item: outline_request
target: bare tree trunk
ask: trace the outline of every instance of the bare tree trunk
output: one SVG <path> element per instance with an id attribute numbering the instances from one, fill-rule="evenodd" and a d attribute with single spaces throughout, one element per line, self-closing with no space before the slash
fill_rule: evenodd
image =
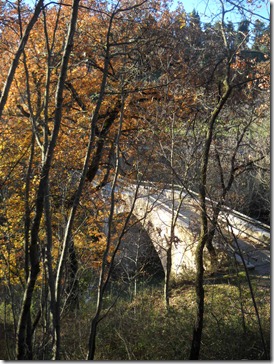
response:
<path id="1" fill-rule="evenodd" d="M 42 9 L 44 0 L 39 0 L 35 8 L 34 14 L 33 15 L 28 24 L 22 37 L 9 70 L 7 78 L 5 84 L 1 93 L 0 104 L 0 118 L 2 117 L 2 113 L 8 97 L 9 92 L 14 76 L 17 67 L 19 62 L 20 57 L 24 49 L 29 37 L 31 31 L 39 16 Z"/>
<path id="2" fill-rule="evenodd" d="M 46 195 L 44 203 L 45 213 L 45 221 L 46 229 L 47 243 L 45 249 L 45 268 L 47 276 L 49 289 L 50 299 L 50 317 L 51 315 L 50 324 L 50 328 L 55 332 L 56 318 L 56 310 L 55 293 L 54 288 L 55 290 L 55 279 L 53 271 L 52 258 L 52 225 L 50 211 L 50 202 L 49 198 L 50 194 L 49 190 L 49 186 L 47 185 Z M 54 344 L 54 335 L 52 335 L 52 348 Z"/>
<path id="3" fill-rule="evenodd" d="M 80 0 L 74 0 L 69 30 L 62 60 L 60 74 L 57 86 L 55 112 L 54 127 L 48 149 L 45 157 L 45 161 L 43 165 L 41 175 L 36 201 L 36 212 L 31 232 L 30 255 L 30 272 L 23 299 L 22 308 L 18 325 L 17 346 L 17 359 L 23 360 L 28 358 L 25 348 L 26 336 L 26 328 L 30 311 L 33 293 L 37 278 L 40 271 L 40 255 L 38 243 L 38 239 L 41 220 L 43 212 L 44 200 L 46 194 L 49 174 L 60 127 L 62 113 L 63 93 L 69 58 L 73 44 L 73 38 L 75 30 L 78 8 Z"/>
<path id="4" fill-rule="evenodd" d="M 165 272 L 164 291 L 165 307 L 168 312 L 169 308 L 169 304 L 170 288 L 170 281 L 172 262 L 172 241 L 168 241 L 167 243 L 169 244 L 167 250 L 166 249 L 167 259 Z"/>
<path id="5" fill-rule="evenodd" d="M 97 309 L 97 313 L 96 314 L 93 318 L 91 324 L 90 334 L 89 339 L 88 345 L 89 349 L 88 353 L 87 360 L 94 360 L 95 351 L 96 347 L 97 325 L 98 327 L 99 317 L 99 312 L 102 311 Z"/>
<path id="6" fill-rule="evenodd" d="M 62 250 L 57 269 L 55 289 L 56 313 L 55 342 L 53 350 L 53 357 L 56 361 L 60 359 L 60 344 L 61 340 L 60 329 L 60 315 L 61 293 L 61 282 L 63 274 L 64 265 L 66 260 L 68 250 L 70 243 L 70 238 L 72 231 L 74 221 L 81 196 L 84 186 L 88 171 L 91 154 L 93 149 L 97 123 L 102 102 L 104 97 L 107 79 L 109 64 L 109 40 L 114 13 L 110 20 L 107 37 L 107 43 L 106 52 L 103 75 L 98 101 L 92 118 L 91 125 L 90 135 L 84 163 L 78 187 L 72 198 L 72 205 L 66 227 L 65 234 L 64 234 Z"/>
<path id="7" fill-rule="evenodd" d="M 30 353 L 26 349 L 29 347 L 30 339 L 28 336 L 30 333 L 30 331 L 26 329 L 29 328 L 30 320 L 30 309 L 32 300 L 32 296 L 36 281 L 38 275 L 40 271 L 39 262 L 39 255 L 37 241 L 33 240 L 30 246 L 30 261 L 31 265 L 30 274 L 28 278 L 27 284 L 23 298 L 22 308 L 18 324 L 17 343 L 17 360 L 30 360 Z"/>
<path id="8" fill-rule="evenodd" d="M 34 152 L 35 139 L 33 134 L 31 142 L 31 148 L 29 162 L 26 179 L 25 198 L 25 214 L 24 233 L 25 237 L 24 241 L 25 257 L 25 278 L 27 282 L 29 275 L 29 235 L 31 223 L 30 212 L 29 196 L 30 188 L 30 178 L 32 169 L 32 165 Z M 32 360 L 32 327 L 31 316 L 29 313 L 27 320 L 27 327 L 26 350 L 29 360 Z"/>
<path id="9" fill-rule="evenodd" d="M 204 274 L 203 259 L 203 254 L 204 248 L 206 244 L 207 235 L 204 231 L 200 237 L 196 251 L 195 257 L 196 269 L 197 269 L 196 274 L 196 281 L 195 285 L 196 293 L 196 315 L 195 322 L 193 330 L 193 335 L 190 356 L 189 360 L 198 360 L 200 351 L 201 342 L 203 326 L 204 308 L 204 295 L 203 278 Z M 207 228 L 207 224 L 204 220 L 204 227 Z"/>
<path id="10" fill-rule="evenodd" d="M 78 262 L 75 249 L 73 239 L 71 234 L 70 241 L 70 242 L 68 250 L 68 273 L 66 286 L 65 290 L 68 297 L 67 300 L 67 304 L 69 309 L 72 310 L 79 309 L 79 284 L 77 276 L 78 268 Z"/>
<path id="11" fill-rule="evenodd" d="M 190 356 L 189 360 L 198 360 L 200 351 L 203 326 L 204 306 L 204 297 L 203 278 L 204 274 L 203 259 L 203 254 L 205 246 L 209 247 L 214 249 L 212 245 L 212 241 L 214 236 L 215 225 L 211 230 L 209 235 L 208 226 L 208 217 L 206 203 L 206 193 L 207 177 L 209 157 L 210 148 L 212 141 L 215 122 L 219 114 L 230 95 L 232 89 L 229 85 L 228 80 L 229 70 L 224 81 L 225 90 L 218 104 L 212 113 L 208 122 L 208 127 L 204 150 L 202 159 L 201 172 L 201 178 L 199 196 L 201 215 L 201 229 L 199 241 L 196 250 L 195 258 L 196 264 L 196 317 L 193 331 L 193 335 Z"/>
<path id="12" fill-rule="evenodd" d="M 92 360 L 94 359 L 96 344 L 97 328 L 100 318 L 102 308 L 104 292 L 110 277 L 112 270 L 115 256 L 119 247 L 121 240 L 121 235 L 119 238 L 114 251 L 112 254 L 111 261 L 109 268 L 107 269 L 108 262 L 107 261 L 111 245 L 111 228 L 113 220 L 115 203 L 115 189 L 117 182 L 119 170 L 119 145 L 123 121 L 125 96 L 122 90 L 121 110 L 120 115 L 119 126 L 119 130 L 116 139 L 116 162 L 114 178 L 112 183 L 111 192 L 111 202 L 110 211 L 108 219 L 108 225 L 107 242 L 105 250 L 103 256 L 97 292 L 97 300 L 96 311 L 92 319 L 91 324 L 88 346 L 88 351 L 87 360 Z M 126 224 L 128 220 L 127 218 L 125 224 Z M 129 218 L 131 212 L 128 217 Z"/>
<path id="13" fill-rule="evenodd" d="M 263 332 L 260 316 L 255 298 L 255 297 L 247 266 L 237 239 L 234 233 L 232 232 L 234 241 L 241 259 L 245 271 L 248 284 L 252 301 L 256 316 L 259 328 L 260 335 L 262 343 L 263 351 L 263 359 L 267 360 L 268 359 L 269 359 Z M 229 224 L 228 220 L 227 223 Z"/>

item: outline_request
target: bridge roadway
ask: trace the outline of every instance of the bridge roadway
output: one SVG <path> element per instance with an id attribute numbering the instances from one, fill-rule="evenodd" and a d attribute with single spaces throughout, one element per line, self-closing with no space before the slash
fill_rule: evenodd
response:
<path id="1" fill-rule="evenodd" d="M 148 233 L 161 260 L 164 270 L 166 266 L 166 252 L 170 240 L 172 219 L 179 206 L 177 219 L 174 230 L 175 239 L 172 244 L 172 272 L 176 278 L 186 271 L 195 269 L 194 256 L 195 248 L 199 234 L 199 206 L 196 192 L 190 191 L 182 191 L 179 186 L 170 186 L 160 187 L 154 183 L 146 182 L 136 185 L 120 179 L 116 188 L 117 197 L 116 214 L 123 213 L 132 209 L 134 215 L 141 223 Z M 270 276 L 270 227 L 260 222 L 229 208 L 224 205 L 219 218 L 219 227 L 214 242 L 217 249 L 225 251 L 242 264 L 242 256 L 248 269 L 253 269 L 255 273 L 264 276 Z M 104 190 L 105 197 L 110 194 L 110 186 L 106 186 Z M 208 205 L 212 206 L 215 202 L 208 200 Z"/>

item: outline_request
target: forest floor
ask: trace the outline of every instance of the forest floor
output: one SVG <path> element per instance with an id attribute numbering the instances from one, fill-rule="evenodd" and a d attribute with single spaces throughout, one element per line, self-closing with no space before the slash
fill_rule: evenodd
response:
<path id="1" fill-rule="evenodd" d="M 156 284 L 150 284 L 144 280 L 139 280 L 136 293 L 133 285 L 128 285 L 123 291 L 118 300 L 98 326 L 97 345 L 95 360 L 188 360 L 195 314 L 195 286 L 191 277 L 173 286 L 170 292 L 170 310 L 166 311 L 164 303 L 162 281 Z M 258 320 L 244 270 L 232 270 L 228 267 L 227 271 L 219 274 L 207 275 L 204 282 L 205 294 L 205 311 L 202 344 L 200 356 L 200 360 L 261 360 L 263 356 L 263 349 Z M 96 300 L 92 298 L 87 302 L 80 302 L 80 309 L 73 312 L 66 312 L 62 319 L 62 360 L 83 360 L 86 356 L 91 317 L 94 312 Z M 258 310 L 265 343 L 270 354 L 270 281 L 269 276 L 261 276 L 253 269 L 250 273 L 250 278 L 255 299 Z M 4 326 L 3 322 L 3 310 L 1 310 L 0 325 L 0 359 L 14 359 L 15 345 L 12 322 Z M 34 345 L 35 360 L 49 360 L 49 354 L 41 344 L 47 338 L 39 335 L 46 335 L 41 326 L 41 333 L 37 332 Z M 112 287 L 105 295 L 103 312 L 107 312 L 117 297 L 117 293 L 121 287 L 114 282 Z M 9 350 L 5 349 L 8 342 Z"/>

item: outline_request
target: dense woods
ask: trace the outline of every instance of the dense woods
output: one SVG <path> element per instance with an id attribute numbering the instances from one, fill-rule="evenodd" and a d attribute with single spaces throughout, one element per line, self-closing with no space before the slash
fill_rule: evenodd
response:
<path id="1" fill-rule="evenodd" d="M 60 2 L 11 0 L 0 2 L 0 74 L 1 88 L 0 111 L 1 164 L 0 175 L 0 329 L 1 358 L 13 360 L 104 360 L 269 359 L 270 295 L 267 280 L 250 275 L 227 255 L 219 267 L 220 254 L 213 242 L 219 228 L 219 215 L 224 205 L 270 225 L 270 22 L 259 13 L 263 1 L 217 1 L 210 22 L 203 22 L 198 10 L 187 13 L 182 5 L 159 0 L 121 0 L 115 1 L 75 0 Z M 169 241 L 166 248 L 167 266 L 163 268 L 149 237 L 132 211 L 116 212 L 123 204 L 123 188 L 117 188 L 121 180 L 136 187 L 134 197 L 137 201 L 140 185 L 148 181 L 156 186 L 196 192 L 199 205 L 199 233 L 195 247 L 195 270 L 174 282 L 171 272 L 172 247 L 176 242 L 174 231 L 178 216 L 174 204 Z M 123 249 L 128 244 L 131 248 L 130 263 L 124 264 Z M 205 251 L 210 259 L 210 268 L 204 269 Z M 209 207 L 208 200 L 215 202 Z"/>

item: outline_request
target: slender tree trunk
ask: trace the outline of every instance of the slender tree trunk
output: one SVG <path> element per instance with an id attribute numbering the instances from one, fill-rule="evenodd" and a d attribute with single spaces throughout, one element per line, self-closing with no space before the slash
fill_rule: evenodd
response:
<path id="1" fill-rule="evenodd" d="M 96 346 L 97 328 L 99 316 L 96 314 L 93 318 L 91 324 L 90 334 L 88 343 L 89 349 L 87 357 L 87 360 L 94 360 L 94 358 Z"/>
<path id="2" fill-rule="evenodd" d="M 45 161 L 43 165 L 38 190 L 36 202 L 36 212 L 31 232 L 30 255 L 30 272 L 26 287 L 18 326 L 17 345 L 17 359 L 22 360 L 27 359 L 27 355 L 25 350 L 26 336 L 26 328 L 31 306 L 33 293 L 37 278 L 40 271 L 40 255 L 38 243 L 38 239 L 41 220 L 43 212 L 45 194 L 46 194 L 50 168 L 59 132 L 62 114 L 63 94 L 64 86 L 67 70 L 69 58 L 73 44 L 73 38 L 75 30 L 79 3 L 80 0 L 74 0 L 72 8 L 72 14 L 67 39 L 61 64 L 61 70 L 57 86 L 55 112 L 54 127 L 48 149 L 45 157 Z"/>
<path id="3" fill-rule="evenodd" d="M 40 180 L 36 202 L 36 212 L 33 224 L 31 231 L 31 238 L 29 250 L 30 266 L 30 270 L 23 298 L 21 311 L 18 324 L 17 337 L 17 360 L 23 360 L 28 359 L 28 353 L 26 349 L 27 346 L 26 341 L 27 332 L 26 331 L 28 323 L 30 319 L 31 306 L 33 293 L 36 282 L 37 277 L 40 271 L 40 257 L 38 243 L 38 238 L 40 223 L 42 217 L 43 207 L 43 202 L 45 190 L 45 183 L 48 176 L 48 172 L 44 165 L 42 176 Z"/>
<path id="4" fill-rule="evenodd" d="M 203 326 L 204 308 L 204 295 L 203 278 L 204 274 L 203 261 L 203 253 L 206 242 L 204 235 L 200 240 L 196 249 L 196 265 L 197 269 L 196 276 L 196 282 L 195 286 L 196 292 L 196 317 L 194 326 L 193 331 L 193 335 L 190 356 L 189 360 L 198 360 L 200 351 L 201 342 Z"/>
<path id="5" fill-rule="evenodd" d="M 17 345 L 17 360 L 30 360 L 30 353 L 26 350 L 29 346 L 30 338 L 27 339 L 27 329 L 30 323 L 30 309 L 32 300 L 32 296 L 36 281 L 38 275 L 40 270 L 38 257 L 37 250 L 37 246 L 33 246 L 29 249 L 31 250 L 30 256 L 31 256 L 30 260 L 34 260 L 31 266 L 31 271 L 27 283 L 27 285 L 23 299 L 23 305 L 20 316 L 18 324 Z M 30 333 L 28 329 L 28 336 Z"/>
<path id="6" fill-rule="evenodd" d="M 25 237 L 24 241 L 25 257 L 25 278 L 27 283 L 29 275 L 29 246 L 30 242 L 29 236 L 31 223 L 30 212 L 29 198 L 30 186 L 30 178 L 32 169 L 32 165 L 34 153 L 35 138 L 33 134 L 31 142 L 31 148 L 29 162 L 26 179 L 25 198 L 25 214 L 24 233 Z M 32 361 L 32 327 L 31 316 L 29 313 L 27 320 L 26 343 L 26 350 L 28 359 Z"/>
<path id="7" fill-rule="evenodd" d="M 50 323 L 49 325 L 51 330 L 55 333 L 56 319 L 56 313 L 55 290 L 55 279 L 53 271 L 52 258 L 52 226 L 50 210 L 50 198 L 49 200 L 50 192 L 48 184 L 46 188 L 46 193 L 44 202 L 45 212 L 45 223 L 46 229 L 47 243 L 45 249 L 45 269 L 47 276 L 49 289 L 50 299 Z M 54 345 L 54 335 L 52 335 L 52 348 Z"/>
<path id="8" fill-rule="evenodd" d="M 233 238 L 239 254 L 245 271 L 248 284 L 252 301 L 256 316 L 259 328 L 259 331 L 262 343 L 263 351 L 263 359 L 265 360 L 269 359 L 269 356 L 267 350 L 262 327 L 261 322 L 260 316 L 255 297 L 247 266 L 246 265 L 240 246 L 236 237 L 233 232 Z"/>
<path id="9" fill-rule="evenodd" d="M 0 118 L 2 117 L 2 113 L 8 97 L 9 92 L 14 76 L 17 67 L 19 62 L 20 57 L 24 49 L 29 37 L 31 31 L 39 16 L 42 9 L 44 0 L 39 0 L 35 8 L 34 14 L 33 15 L 28 24 L 22 37 L 9 70 L 7 78 L 5 84 L 1 93 L 0 104 Z"/>
<path id="10" fill-rule="evenodd" d="M 169 309 L 169 305 L 170 287 L 170 278 L 171 274 L 172 258 L 172 243 L 170 240 L 168 243 L 169 245 L 166 251 L 167 257 L 166 268 L 165 272 L 164 291 L 165 307 L 168 312 Z"/>
<path id="11" fill-rule="evenodd" d="M 217 264 L 217 254 L 215 249 L 212 243 L 213 243 L 213 238 L 212 240 L 208 239 L 210 240 L 206 243 L 206 247 L 210 257 L 211 270 L 214 271 L 216 270 Z"/>
<path id="12" fill-rule="evenodd" d="M 114 177 L 112 183 L 111 190 L 110 213 L 109 211 L 108 223 L 107 242 L 105 250 L 103 255 L 101 268 L 97 292 L 97 302 L 96 311 L 93 318 L 91 322 L 87 360 L 93 360 L 95 354 L 96 344 L 97 328 L 100 318 L 103 302 L 104 292 L 110 277 L 113 266 L 115 256 L 118 250 L 121 240 L 121 235 L 116 246 L 112 253 L 111 262 L 108 268 L 108 258 L 111 245 L 111 228 L 113 220 L 115 204 L 115 190 L 117 182 L 119 170 L 119 144 L 120 140 L 123 121 L 124 112 L 125 95 L 122 90 L 121 100 L 121 108 L 119 124 L 119 130 L 117 134 L 116 141 L 116 163 Z M 126 220 L 126 224 L 127 223 L 132 210 Z"/>
<path id="13" fill-rule="evenodd" d="M 66 289 L 65 290 L 68 296 L 67 301 L 68 308 L 71 310 L 74 310 L 79 308 L 79 284 L 77 276 L 78 268 L 78 262 L 77 258 L 74 244 L 73 239 L 71 234 L 70 241 L 70 243 L 68 251 L 68 273 Z"/>
<path id="14" fill-rule="evenodd" d="M 208 226 L 208 218 L 206 202 L 206 195 L 207 177 L 210 147 L 212 142 L 215 123 L 219 114 L 229 97 L 232 89 L 229 85 L 228 79 L 229 75 L 229 67 L 224 83 L 224 93 L 213 111 L 208 121 L 208 127 L 202 159 L 200 176 L 201 176 L 199 191 L 199 198 L 201 214 L 201 229 L 199 241 L 196 250 L 195 258 L 196 262 L 196 317 L 193 332 L 193 336 L 189 360 L 198 360 L 200 351 L 203 326 L 204 306 L 204 296 L 203 279 L 204 275 L 203 258 L 203 252 L 206 245 L 209 249 L 214 249 L 212 243 L 214 235 L 215 227 L 212 228 L 209 235 Z"/>
<path id="15" fill-rule="evenodd" d="M 194 326 L 193 331 L 193 335 L 190 355 L 189 360 L 198 360 L 200 351 L 201 342 L 203 326 L 204 308 L 204 294 L 203 279 L 204 275 L 203 258 L 203 254 L 205 246 L 207 242 L 208 236 L 208 223 L 206 209 L 206 204 L 205 193 L 206 195 L 205 182 L 200 187 L 200 195 L 199 197 L 201 205 L 201 231 L 200 236 L 196 250 L 195 256 L 196 270 L 196 280 L 195 284 L 196 294 L 196 317 Z M 202 181 L 207 176 L 203 172 L 202 177 Z"/>
<path id="16" fill-rule="evenodd" d="M 70 239 L 74 221 L 86 178 L 91 155 L 94 145 L 96 126 L 98 120 L 99 114 L 104 97 L 107 80 L 107 77 L 109 65 L 109 39 L 112 25 L 113 17 L 111 17 L 108 30 L 107 39 L 107 45 L 103 75 L 98 101 L 92 118 L 90 136 L 84 163 L 78 187 L 72 199 L 72 205 L 66 228 L 65 234 L 64 234 L 62 250 L 57 269 L 55 289 L 56 312 L 55 343 L 53 350 L 53 357 L 56 361 L 60 359 L 60 342 L 61 338 L 60 331 L 60 315 L 61 293 L 61 283 L 65 261 L 66 261 L 67 253 L 69 247 Z"/>

